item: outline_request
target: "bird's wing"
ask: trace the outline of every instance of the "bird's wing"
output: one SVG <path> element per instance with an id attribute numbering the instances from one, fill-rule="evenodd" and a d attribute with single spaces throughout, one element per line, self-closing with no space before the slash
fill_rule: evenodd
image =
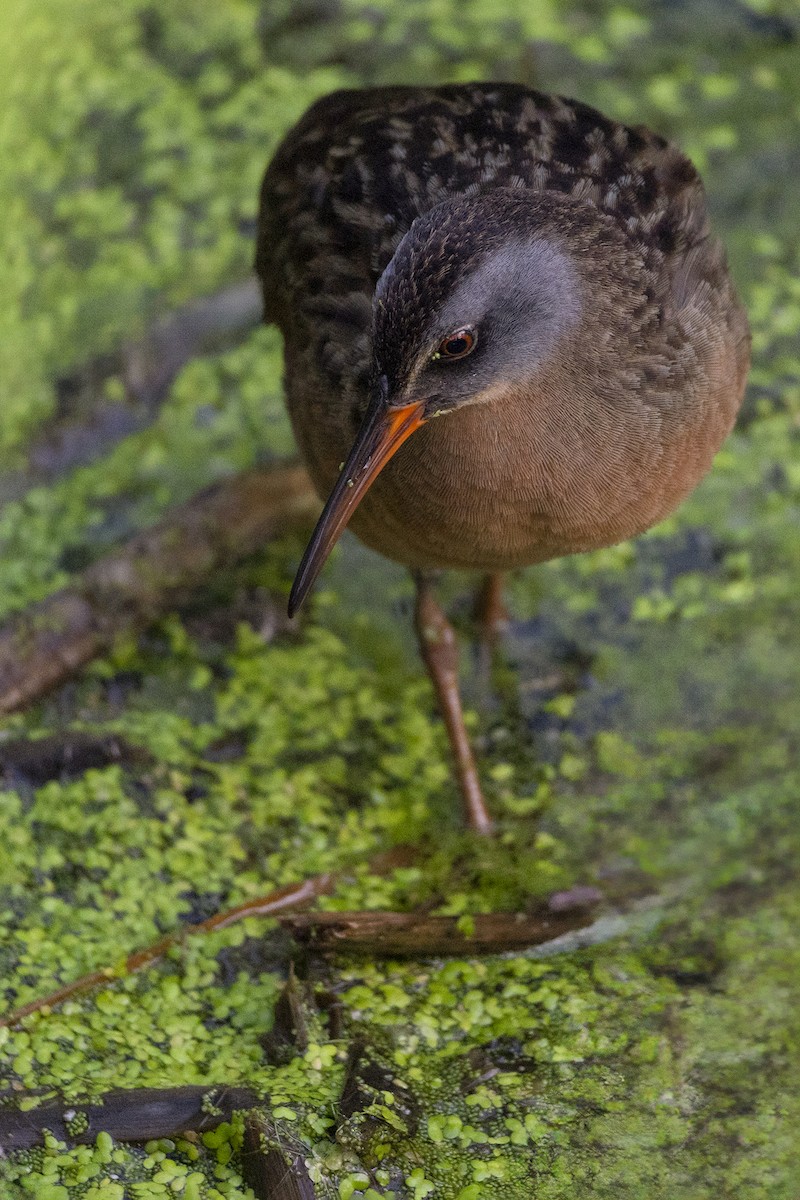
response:
<path id="1" fill-rule="evenodd" d="M 708 233 L 703 189 L 695 169 L 676 147 L 647 129 L 624 126 L 577 101 L 546 95 L 515 84 L 475 84 L 426 89 L 399 87 L 335 92 L 314 104 L 279 146 L 262 186 L 256 266 L 264 284 L 266 317 L 279 323 L 298 302 L 324 293 L 330 304 L 360 292 L 371 297 L 375 283 L 413 220 L 447 197 L 500 186 L 564 192 L 586 200 L 609 213 L 656 254 L 677 258 Z"/>

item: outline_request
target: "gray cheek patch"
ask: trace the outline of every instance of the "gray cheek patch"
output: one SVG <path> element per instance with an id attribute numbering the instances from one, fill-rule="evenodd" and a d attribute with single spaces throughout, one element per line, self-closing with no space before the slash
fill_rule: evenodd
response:
<path id="1" fill-rule="evenodd" d="M 459 326 L 472 325 L 479 329 L 482 321 L 490 321 L 492 342 L 497 351 L 502 347 L 505 379 L 526 378 L 541 366 L 564 334 L 578 322 L 581 312 L 580 287 L 574 265 L 565 253 L 550 240 L 536 239 L 508 243 L 486 257 L 476 269 L 459 284 L 437 315 L 437 326 L 446 332 Z"/>

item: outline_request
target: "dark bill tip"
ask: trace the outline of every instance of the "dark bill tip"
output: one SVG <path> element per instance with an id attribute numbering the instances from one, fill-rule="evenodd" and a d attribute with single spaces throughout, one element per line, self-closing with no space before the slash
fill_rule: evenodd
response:
<path id="1" fill-rule="evenodd" d="M 327 501 L 299 565 L 289 598 L 288 611 L 290 618 L 295 615 L 311 589 L 340 534 L 376 477 L 407 438 L 425 422 L 424 400 L 398 407 L 389 407 L 386 402 L 385 384 L 374 394 L 349 456 Z"/>

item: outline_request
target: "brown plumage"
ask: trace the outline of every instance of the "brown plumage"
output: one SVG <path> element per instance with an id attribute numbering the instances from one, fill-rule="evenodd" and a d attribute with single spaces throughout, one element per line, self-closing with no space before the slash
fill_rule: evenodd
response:
<path id="1" fill-rule="evenodd" d="M 498 571 L 621 541 L 660 520 L 697 484 L 732 425 L 742 397 L 749 360 L 748 324 L 729 277 L 723 249 L 709 231 L 703 188 L 695 169 L 677 148 L 644 127 L 624 127 L 581 103 L 503 83 L 338 92 L 315 104 L 284 140 L 266 173 L 261 196 L 257 266 L 263 285 L 266 315 L 284 334 L 287 402 L 298 441 L 320 495 L 332 494 L 296 581 L 292 606 L 300 604 L 345 520 L 367 544 L 417 571 L 449 566 Z M 424 587 L 417 616 L 427 663 L 447 705 L 435 647 L 451 641 Z M 456 738 L 460 710 L 447 716 L 451 738 Z"/>

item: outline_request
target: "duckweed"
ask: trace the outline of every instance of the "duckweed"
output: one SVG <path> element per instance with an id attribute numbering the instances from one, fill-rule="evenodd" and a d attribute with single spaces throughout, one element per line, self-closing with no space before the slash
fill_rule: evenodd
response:
<path id="1" fill-rule="evenodd" d="M 224 638 L 204 615 L 240 594 L 284 594 L 299 548 L 290 542 L 209 587 L 205 610 L 173 615 L 137 642 L 128 641 L 35 711 L 5 719 L 2 738 L 99 731 L 138 749 L 130 761 L 37 783 L 8 771 L 0 795 L 0 972 L 5 1006 L 15 1008 L 101 965 L 109 969 L 104 986 L 0 1032 L 0 1089 L 35 1124 L 39 1099 L 59 1095 L 70 1107 L 69 1138 L 87 1133 L 85 1107 L 111 1089 L 245 1083 L 265 1099 L 279 1147 L 294 1147 L 319 1196 L 336 1200 L 508 1200 L 590 1198 L 795 1200 L 796 1180 L 800 893 L 790 867 L 798 858 L 800 394 L 800 247 L 796 227 L 797 19 L 791 4 L 673 6 L 569 0 L 507 4 L 500 15 L 483 0 L 340 2 L 299 21 L 296 6 L 241 0 L 165 5 L 80 0 L 66 37 L 56 0 L 10 0 L 4 45 L 9 113 L 0 183 L 8 293 L 0 309 L 0 370 L 5 388 L 0 453 L 9 472 L 0 519 L 0 613 L 18 610 L 66 582 L 71 571 L 207 483 L 292 446 L 281 399 L 280 339 L 266 329 L 186 365 L 153 421 L 73 471 L 28 474 L 26 456 L 64 406 L 78 365 L 140 335 L 153 320 L 248 273 L 259 172 L 281 133 L 316 96 L 339 85 L 497 76 L 581 96 L 623 120 L 645 121 L 678 138 L 700 165 L 752 318 L 755 362 L 743 419 L 705 483 L 674 516 L 637 542 L 544 566 L 510 581 L 513 626 L 493 708 L 473 720 L 500 836 L 486 847 L 459 832 L 446 748 L 428 687 L 405 647 L 405 584 L 352 543 L 343 546 L 308 627 L 267 645 L 255 622 Z M 441 963 L 337 960 L 317 970 L 344 1006 L 342 1035 L 309 1003 L 307 1049 L 276 1066 L 263 1051 L 287 962 L 275 923 L 254 920 L 182 944 L 144 974 L 125 975 L 125 956 L 167 932 L 309 874 L 343 873 L 325 908 L 437 910 L 468 926 L 475 913 L 531 907 L 554 889 L 594 882 L 624 906 L 645 891 L 660 896 L 661 920 L 608 944 L 546 959 L 523 955 Z M 11 1200 L 251 1200 L 241 1174 L 242 1120 L 210 1131 L 128 1147 L 101 1132 L 90 1145 L 65 1145 L 48 1133 L 39 1148 L 0 1157 L 0 1191 Z M 338 1107 L 353 1043 L 367 1045 L 386 1082 L 345 1122 Z M 374 854 L 402 841 L 420 845 L 418 860 L 382 875 L 369 867 Z M 124 381 L 112 373 L 99 402 L 125 406 Z M 462 610 L 466 583 L 444 584 Z"/>

